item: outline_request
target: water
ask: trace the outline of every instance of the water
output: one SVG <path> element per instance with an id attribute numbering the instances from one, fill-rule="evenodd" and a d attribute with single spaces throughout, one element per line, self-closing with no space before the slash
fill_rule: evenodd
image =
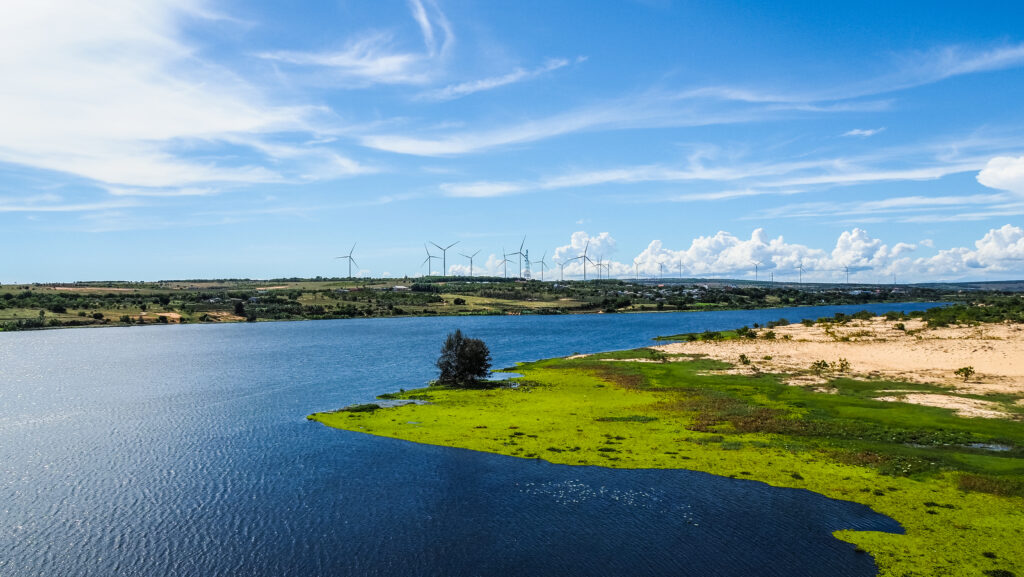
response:
<path id="1" fill-rule="evenodd" d="M 793 321 L 862 310 L 863 306 L 705 313 L 521 317 L 427 318 L 87 329 L 0 334 L 0 576 L 82 576 L 561 575 L 873 575 L 872 560 L 829 534 L 839 528 L 899 531 L 897 524 L 858 505 L 828 500 L 814 494 L 686 471 L 620 471 L 566 466 L 385 439 L 330 429 L 304 419 L 308 413 L 369 400 L 379 393 L 418 386 L 434 376 L 432 365 L 446 333 L 456 328 L 488 342 L 498 367 L 543 357 L 647 345 L 657 335 L 728 328 L 786 317 Z M 889 304 L 866 307 L 877 312 L 926 306 Z"/>

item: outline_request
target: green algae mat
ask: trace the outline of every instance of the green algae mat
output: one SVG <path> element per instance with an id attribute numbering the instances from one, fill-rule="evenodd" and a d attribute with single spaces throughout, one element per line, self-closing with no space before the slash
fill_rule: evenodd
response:
<path id="1" fill-rule="evenodd" d="M 882 576 L 1024 576 L 1024 424 L 1019 420 L 966 419 L 946 409 L 874 400 L 892 388 L 939 390 L 929 385 L 836 379 L 829 384 L 833 395 L 784 384 L 782 374 L 727 374 L 728 364 L 704 359 L 666 356 L 647 348 L 571 359 L 552 359 L 519 365 L 514 369 L 524 376 L 484 389 L 424 388 L 385 396 L 417 403 L 385 408 L 370 404 L 310 415 L 310 419 L 338 429 L 571 465 L 596 465 L 619 468 L 681 468 L 809 490 L 834 498 L 862 503 L 904 525 L 905 535 L 843 530 L 834 534 L 873 556 Z M 1010 408 L 1016 399 L 1004 399 Z"/>

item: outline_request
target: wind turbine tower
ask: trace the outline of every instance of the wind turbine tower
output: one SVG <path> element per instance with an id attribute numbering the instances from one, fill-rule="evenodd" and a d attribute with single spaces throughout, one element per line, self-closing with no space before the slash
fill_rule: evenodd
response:
<path id="1" fill-rule="evenodd" d="M 752 265 L 753 263 L 755 267 L 755 284 L 758 280 L 758 268 L 761 263 L 758 261 L 751 261 Z"/>
<path id="2" fill-rule="evenodd" d="M 541 277 L 542 275 L 541 281 L 544 282 L 544 274 L 545 270 L 548 266 L 545 261 L 546 255 L 546 251 L 539 261 L 533 261 L 534 264 L 541 264 Z"/>
<path id="3" fill-rule="evenodd" d="M 589 239 L 585 245 L 585 248 L 582 254 L 578 256 L 568 260 L 570 261 L 575 260 L 582 260 L 583 264 L 583 280 L 586 281 L 587 270 L 586 265 L 589 260 L 593 265 L 593 260 L 587 256 L 587 252 L 589 248 Z"/>
<path id="4" fill-rule="evenodd" d="M 459 240 L 445 247 L 441 247 L 441 246 L 431 241 L 434 246 L 442 250 L 442 259 L 443 263 L 442 272 L 442 277 L 447 276 L 446 257 L 446 251 L 457 244 L 458 244 Z"/>
<path id="5" fill-rule="evenodd" d="M 427 255 L 426 259 L 420 264 L 427 264 L 427 271 L 425 276 L 430 276 L 431 268 L 432 264 L 431 260 L 438 258 L 430 253 L 428 247 L 424 243 L 424 248 Z"/>
<path id="6" fill-rule="evenodd" d="M 476 255 L 481 251 L 479 250 L 477 251 L 471 255 L 467 255 L 462 253 L 460 253 L 462 257 L 468 258 L 470 262 L 470 277 L 473 277 L 473 260 Z"/>
<path id="7" fill-rule="evenodd" d="M 336 257 L 336 259 L 344 259 L 348 260 L 348 279 L 354 278 L 352 276 L 352 265 L 355 261 L 352 255 L 355 247 L 357 243 L 354 243 L 350 251 L 347 255 L 343 256 Z M 356 264 L 357 268 L 358 266 L 357 262 Z"/>
<path id="8" fill-rule="evenodd" d="M 503 266 L 503 270 L 504 278 L 508 279 L 507 278 L 507 263 L 509 262 L 507 258 L 511 253 L 506 254 L 503 248 L 502 250 L 503 259 L 498 264 Z"/>

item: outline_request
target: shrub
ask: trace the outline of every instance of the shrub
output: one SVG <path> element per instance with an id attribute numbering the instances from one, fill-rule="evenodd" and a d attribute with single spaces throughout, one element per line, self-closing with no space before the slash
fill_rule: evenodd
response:
<path id="1" fill-rule="evenodd" d="M 749 365 L 751 362 L 747 355 L 741 353 L 739 356 L 739 362 L 744 365 Z"/>
<path id="2" fill-rule="evenodd" d="M 851 366 L 848 360 L 844 358 L 840 358 L 837 362 L 832 365 L 837 372 L 844 373 L 848 372 L 850 370 Z"/>
<path id="3" fill-rule="evenodd" d="M 963 381 L 966 382 L 976 373 L 972 366 L 965 366 L 967 367 L 962 367 L 953 372 L 955 375 L 963 378 Z"/>
<path id="4" fill-rule="evenodd" d="M 340 409 L 341 411 L 350 412 L 371 412 L 382 408 L 380 405 L 375 403 L 366 403 L 364 404 L 359 404 L 353 405 Z"/>
<path id="5" fill-rule="evenodd" d="M 812 363 L 810 367 L 811 371 L 816 375 L 820 375 L 830 370 L 830 364 L 824 360 L 817 360 Z"/>

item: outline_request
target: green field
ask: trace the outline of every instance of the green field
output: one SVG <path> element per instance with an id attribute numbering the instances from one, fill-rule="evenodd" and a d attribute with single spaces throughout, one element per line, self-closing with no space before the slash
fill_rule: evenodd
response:
<path id="1" fill-rule="evenodd" d="M 550 282 L 500 278 L 430 277 L 414 279 L 276 279 L 263 281 L 238 279 L 143 282 L 94 282 L 0 286 L 0 331 L 83 326 L 91 326 L 394 317 L 399 316 L 615 313 L 658 311 L 697 311 L 837 304 L 1003 298 L 997 293 L 961 293 L 918 287 L 755 284 L 736 281 L 666 282 L 635 282 L 616 280 Z"/>
<path id="2" fill-rule="evenodd" d="M 333 427 L 384 436 L 567 464 L 630 468 L 683 468 L 814 491 L 830 497 L 863 503 L 903 524 L 906 535 L 838 530 L 834 535 L 873 555 L 883 576 L 983 575 L 996 576 L 1024 575 L 1024 463 L 1024 422 L 962 418 L 945 409 L 873 400 L 885 389 L 913 387 L 929 391 L 935 386 L 836 379 L 829 384 L 839 392 L 831 395 L 782 384 L 782 376 L 722 374 L 725 363 L 685 357 L 668 357 L 649 348 L 570 359 L 553 359 L 518 365 L 514 370 L 525 375 L 489 389 L 424 388 L 385 396 L 390 399 L 413 399 L 427 402 L 385 409 L 316 413 L 309 418 Z M 992 399 L 1020 416 L 1015 396 Z"/>

